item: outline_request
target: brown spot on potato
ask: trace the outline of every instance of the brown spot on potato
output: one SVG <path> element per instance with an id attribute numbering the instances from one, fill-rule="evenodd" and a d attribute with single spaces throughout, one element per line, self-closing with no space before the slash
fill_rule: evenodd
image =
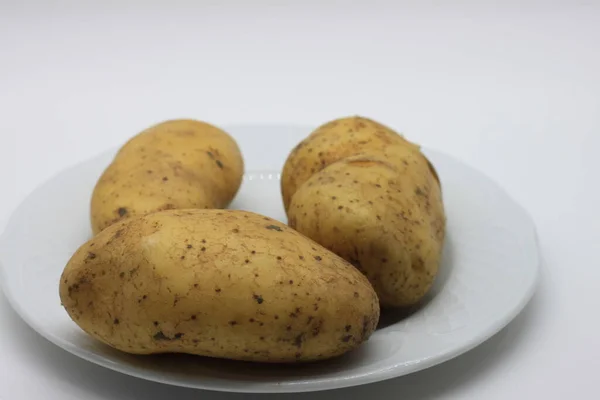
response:
<path id="1" fill-rule="evenodd" d="M 302 333 L 298 335 L 294 338 L 294 345 L 299 348 L 301 347 L 304 339 L 304 333 Z"/>
<path id="2" fill-rule="evenodd" d="M 263 299 L 261 295 L 257 295 L 255 294 L 254 293 L 253 298 L 258 304 L 262 304 L 264 300 Z"/>
<path id="3" fill-rule="evenodd" d="M 171 340 L 171 338 L 167 337 L 162 331 L 158 331 L 154 336 L 153 334 L 153 339 L 156 340 Z"/>
<path id="4" fill-rule="evenodd" d="M 166 181 L 164 182 L 168 181 L 168 177 L 166 176 L 165 175 L 162 179 L 162 181 Z"/>
<path id="5" fill-rule="evenodd" d="M 417 257 L 413 262 L 411 266 L 413 270 L 417 271 L 421 271 L 423 270 L 425 265 L 424 261 L 421 257 Z"/>
<path id="6" fill-rule="evenodd" d="M 125 216 L 128 212 L 127 208 L 123 207 L 121 207 L 117 209 L 118 216 L 119 215 L 121 217 Z"/>
<path id="7" fill-rule="evenodd" d="M 222 162 L 219 160 L 214 161 L 216 162 L 217 166 L 221 169 L 223 169 L 223 167 L 224 167 Z"/>
<path id="8" fill-rule="evenodd" d="M 346 335 L 341 338 L 341 340 L 342 342 L 347 343 L 352 337 L 352 335 Z"/>
<path id="9" fill-rule="evenodd" d="M 113 321 L 114 324 L 117 325 L 121 322 L 120 321 L 118 318 L 115 318 Z"/>
<path id="10" fill-rule="evenodd" d="M 92 252 L 88 252 L 88 253 L 85 260 L 92 260 L 96 258 L 96 254 Z"/>
<path id="11" fill-rule="evenodd" d="M 365 316 L 364 318 L 363 316 L 363 323 L 361 335 L 362 335 L 363 340 L 365 339 L 368 331 L 369 323 L 369 318 Z"/>
<path id="12" fill-rule="evenodd" d="M 314 257 L 316 261 L 321 261 L 322 259 L 322 257 L 317 255 L 317 256 Z"/>
<path id="13" fill-rule="evenodd" d="M 282 232 L 282 230 L 279 226 L 273 225 L 269 225 L 265 227 L 267 228 L 265 229 L 274 230 L 280 232 Z"/>

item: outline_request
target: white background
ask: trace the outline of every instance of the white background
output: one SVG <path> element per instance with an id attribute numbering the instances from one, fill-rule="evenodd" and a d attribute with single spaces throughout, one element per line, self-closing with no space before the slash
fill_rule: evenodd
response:
<path id="1" fill-rule="evenodd" d="M 359 114 L 375 118 L 404 132 L 410 139 L 453 155 L 490 175 L 530 212 L 537 224 L 543 260 L 541 282 L 534 299 L 521 315 L 498 335 L 470 353 L 442 365 L 406 377 L 367 386 L 311 395 L 321 399 L 354 398 L 402 399 L 443 398 L 478 399 L 534 398 L 557 399 L 575 395 L 581 398 L 597 398 L 597 372 L 600 367 L 600 346 L 597 341 L 600 268 L 594 249 L 598 248 L 599 160 L 596 155 L 600 146 L 600 5 L 596 2 L 504 2 L 362 1 L 355 4 L 339 1 L 199 1 L 17 2 L 0 1 L 0 232 L 18 203 L 39 184 L 62 169 L 119 144 L 145 127 L 167 118 L 192 117 L 218 124 L 260 122 L 318 124 L 340 116 Z M 25 326 L 0 296 L 0 399 L 150 399 L 169 398 L 238 399 L 235 395 L 180 389 L 135 379 L 89 364 L 55 347 Z M 249 169 L 280 169 L 289 148 L 266 152 L 265 144 L 246 136 L 238 139 L 245 153 Z M 289 138 L 290 146 L 301 138 Z"/>

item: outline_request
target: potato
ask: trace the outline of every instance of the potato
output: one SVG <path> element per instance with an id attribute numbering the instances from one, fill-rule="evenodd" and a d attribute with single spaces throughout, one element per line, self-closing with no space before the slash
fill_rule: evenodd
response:
<path id="1" fill-rule="evenodd" d="M 407 307 L 417 304 L 429 291 L 438 273 L 445 236 L 446 219 L 438 177 L 435 170 L 417 146 L 378 124 L 362 118 L 349 118 L 335 121 L 320 128 L 306 139 L 289 157 L 282 176 L 282 193 L 290 198 L 287 211 L 289 225 L 350 262 L 365 274 L 377 292 L 382 307 Z M 305 180 L 306 172 L 312 169 L 313 173 Z M 320 158 L 323 168 L 316 167 Z"/>
<path id="2" fill-rule="evenodd" d="M 204 122 L 192 120 L 171 120 L 153 126 L 138 134 L 127 142 L 118 152 L 114 159 L 101 176 L 94 189 L 91 202 L 91 221 L 94 234 L 116 222 L 130 217 L 168 209 L 209 208 L 225 208 L 232 200 L 240 187 L 244 170 L 243 159 L 237 144 L 230 135 L 216 127 Z"/>
<path id="3" fill-rule="evenodd" d="M 298 144 L 287 158 L 282 175 L 281 186 L 285 209 L 287 210 L 292 196 L 301 185 L 313 175 L 332 163 L 345 157 L 361 153 L 381 152 L 393 144 L 405 145 L 409 147 L 417 148 L 389 128 L 375 121 L 362 117 L 353 117 L 334 120 L 320 126 L 304 140 Z"/>
<path id="4" fill-rule="evenodd" d="M 168 210 L 128 219 L 108 227 L 78 249 L 65 267 L 60 283 L 60 298 L 70 317 L 86 332 L 98 340 L 127 353 L 142 354 L 173 352 L 232 359 L 266 362 L 290 362 L 316 360 L 337 356 L 353 349 L 369 338 L 380 318 L 378 297 L 367 279 L 349 263 L 280 222 L 250 212 L 231 210 Z"/>

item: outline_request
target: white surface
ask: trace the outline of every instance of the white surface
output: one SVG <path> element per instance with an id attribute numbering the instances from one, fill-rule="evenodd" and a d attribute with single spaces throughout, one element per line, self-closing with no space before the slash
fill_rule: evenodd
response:
<path id="1" fill-rule="evenodd" d="M 448 224 L 441 272 L 424 305 L 407 317 L 395 311 L 382 314 L 380 328 L 357 350 L 341 358 L 309 367 L 281 367 L 191 358 L 153 358 L 129 356 L 113 350 L 88 336 L 72 322 L 60 303 L 57 287 L 64 267 L 77 248 L 91 237 L 89 201 L 95 183 L 114 156 L 113 150 L 64 171 L 38 188 L 17 208 L 0 240 L 0 268 L 4 293 L 19 315 L 41 335 L 73 354 L 111 369 L 150 380 L 188 387 L 237 392 L 300 392 L 333 389 L 375 382 L 421 370 L 448 360 L 476 346 L 500 330 L 521 311 L 531 297 L 537 283 L 539 260 L 535 229 L 527 213 L 494 183 L 481 174 L 443 153 L 426 151 L 427 156 L 435 166 L 441 181 Z M 231 208 L 256 212 L 286 223 L 277 171 L 260 173 L 249 170 Z M 296 136 L 305 135 L 316 127 L 252 125 L 233 127 L 224 127 L 233 137 L 250 137 L 278 148 L 282 132 Z"/>
<path id="2" fill-rule="evenodd" d="M 334 1 L 308 1 L 275 5 L 267 0 L 223 1 L 177 7 L 153 2 L 140 8 L 116 2 L 59 10 L 55 2 L 18 2 L 19 7 L 0 1 L 0 183 L 0 224 L 31 190 L 61 169 L 118 144 L 143 127 L 168 117 L 191 116 L 219 123 L 274 121 L 316 124 L 341 115 L 360 112 L 398 128 L 417 141 L 460 158 L 491 176 L 531 213 L 538 229 L 543 261 L 541 286 L 524 313 L 489 342 L 457 359 L 425 371 L 383 383 L 309 396 L 313 398 L 451 399 L 562 398 L 576 394 L 583 398 L 596 398 L 600 351 L 596 336 L 600 326 L 597 319 L 599 269 L 597 259 L 600 158 L 600 75 L 600 10 L 596 1 L 488 2 L 459 1 L 443 6 L 378 1 L 336 10 Z M 198 398 L 198 392 L 145 382 L 108 371 L 70 355 L 33 333 L 0 299 L 0 399 L 123 399 Z M 278 169 L 286 155 L 278 161 L 264 156 L 265 147 L 249 138 L 239 138 L 249 162 L 261 169 Z M 240 396 L 202 392 L 202 399 L 232 399 Z M 290 147 L 301 138 L 285 137 Z"/>

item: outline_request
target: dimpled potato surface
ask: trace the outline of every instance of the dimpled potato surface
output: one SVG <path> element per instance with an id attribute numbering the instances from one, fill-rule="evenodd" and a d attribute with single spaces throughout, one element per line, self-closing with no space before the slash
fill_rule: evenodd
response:
<path id="1" fill-rule="evenodd" d="M 290 226 L 352 263 L 366 275 L 376 290 L 383 307 L 406 307 L 415 305 L 428 293 L 438 273 L 445 236 L 446 220 L 440 184 L 434 168 L 416 145 L 382 125 L 362 117 L 352 117 L 333 121 L 320 127 L 293 151 L 286 162 L 282 177 L 282 192 Z"/>
<path id="2" fill-rule="evenodd" d="M 66 265 L 60 281 L 60 298 L 70 317 L 86 332 L 98 340 L 125 352 L 139 354 L 174 352 L 232 359 L 266 362 L 290 362 L 326 359 L 353 350 L 370 337 L 379 320 L 379 300 L 368 280 L 349 263 L 282 223 L 250 212 L 229 210 L 169 210 L 129 219 L 112 225 L 81 246 Z"/>
<path id="3" fill-rule="evenodd" d="M 94 235 L 113 223 L 134 216 L 167 209 L 208 208 L 225 208 L 232 200 L 240 187 L 244 170 L 243 159 L 237 144 L 231 136 L 222 130 L 205 122 L 183 119 L 166 121 L 148 128 L 132 138 L 122 146 L 111 163 L 102 174 L 93 191 L 91 202 L 91 222 Z"/>

